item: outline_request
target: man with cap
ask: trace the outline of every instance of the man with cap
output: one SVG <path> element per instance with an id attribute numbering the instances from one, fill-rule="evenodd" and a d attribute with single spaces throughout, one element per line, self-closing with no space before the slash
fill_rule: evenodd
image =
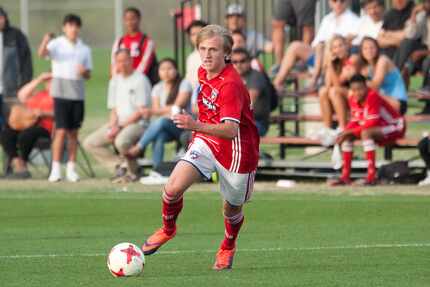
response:
<path id="1" fill-rule="evenodd" d="M 226 27 L 231 33 L 236 32 L 240 32 L 246 36 L 246 49 L 250 52 L 252 56 L 256 56 L 260 52 L 272 53 L 272 43 L 266 39 L 265 39 L 263 34 L 257 32 L 251 29 L 247 29 L 246 20 L 246 15 L 242 5 L 237 3 L 233 3 L 228 6 L 226 11 L 225 22 Z"/>
<path id="2" fill-rule="evenodd" d="M 32 79 L 33 73 L 32 61 L 30 48 L 26 36 L 17 28 L 10 26 L 8 16 L 5 10 L 0 5 L 0 112 L 0 125 L 3 126 L 4 122 L 3 116 L 7 110 L 7 106 L 17 101 L 17 92 L 21 87 Z M 5 103 L 5 107 L 3 107 L 3 102 Z"/>

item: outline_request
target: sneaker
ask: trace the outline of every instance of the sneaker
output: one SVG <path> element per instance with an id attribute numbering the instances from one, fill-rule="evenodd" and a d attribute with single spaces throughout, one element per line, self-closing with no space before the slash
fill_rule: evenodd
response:
<path id="1" fill-rule="evenodd" d="M 347 179 L 340 178 L 336 179 L 331 179 L 327 181 L 328 185 L 331 186 L 344 186 L 351 185 L 352 183 L 350 179 Z"/>
<path id="2" fill-rule="evenodd" d="M 159 173 L 154 171 L 150 171 L 148 176 L 140 178 L 140 183 L 146 185 L 159 185 L 166 184 L 168 180 L 168 177 L 164 176 Z"/>
<path id="3" fill-rule="evenodd" d="M 216 260 L 214 264 L 212 269 L 218 271 L 223 270 L 227 270 L 232 268 L 233 260 L 235 252 L 235 248 L 231 250 L 227 250 L 223 249 L 220 248 L 217 253 L 216 256 Z"/>
<path id="4" fill-rule="evenodd" d="M 430 185 L 430 176 L 428 176 L 417 184 L 419 185 L 417 186 L 423 186 Z"/>
<path id="5" fill-rule="evenodd" d="M 370 180 L 366 178 L 361 178 L 363 179 L 359 179 L 353 182 L 353 185 L 356 186 L 372 186 L 377 185 L 377 181 L 376 179 L 372 180 Z"/>
<path id="6" fill-rule="evenodd" d="M 146 255 L 150 255 L 154 253 L 164 244 L 168 241 L 172 239 L 176 234 L 176 229 L 173 234 L 169 235 L 166 234 L 164 228 L 160 228 L 152 235 L 148 238 L 142 246 L 142 250 L 145 256 Z"/>
<path id="7" fill-rule="evenodd" d="M 23 170 L 25 171 L 16 172 L 9 174 L 6 175 L 5 178 L 14 180 L 19 179 L 30 179 L 32 177 L 30 172 L 27 170 Z"/>
<path id="8" fill-rule="evenodd" d="M 61 170 L 59 169 L 55 169 L 54 167 L 51 171 L 50 175 L 48 179 L 49 182 L 57 182 L 62 180 Z"/>
<path id="9" fill-rule="evenodd" d="M 66 179 L 70 182 L 77 182 L 81 179 L 80 178 L 75 169 L 73 168 L 67 168 L 66 171 Z"/>
<path id="10" fill-rule="evenodd" d="M 120 165 L 116 165 L 115 168 L 115 175 L 109 179 L 111 179 L 111 181 L 115 181 L 117 179 L 122 177 L 126 175 L 127 171 L 127 168 Z"/>

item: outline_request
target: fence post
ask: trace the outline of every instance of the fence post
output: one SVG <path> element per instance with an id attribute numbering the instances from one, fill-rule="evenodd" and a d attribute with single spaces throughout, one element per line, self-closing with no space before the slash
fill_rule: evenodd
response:
<path id="1" fill-rule="evenodd" d="M 29 32 L 29 20 L 28 22 L 29 14 L 29 9 L 28 0 L 20 0 L 20 25 L 22 32 L 28 36 Z"/>

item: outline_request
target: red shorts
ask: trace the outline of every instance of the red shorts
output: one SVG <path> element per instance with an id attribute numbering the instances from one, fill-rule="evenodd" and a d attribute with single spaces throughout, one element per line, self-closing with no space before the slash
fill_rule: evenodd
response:
<path id="1" fill-rule="evenodd" d="M 396 140 L 404 137 L 406 130 L 406 124 L 404 118 L 399 118 L 396 124 L 390 124 L 382 123 L 378 126 L 383 134 L 383 138 L 376 141 L 379 145 L 383 146 L 390 144 L 396 141 Z M 356 122 L 349 122 L 345 129 L 348 130 L 352 129 L 355 132 L 353 133 L 356 138 L 361 138 L 361 132 L 365 128 Z"/>

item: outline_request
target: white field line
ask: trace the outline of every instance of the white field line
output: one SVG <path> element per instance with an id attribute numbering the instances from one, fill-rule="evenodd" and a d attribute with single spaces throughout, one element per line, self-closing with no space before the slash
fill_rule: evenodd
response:
<path id="1" fill-rule="evenodd" d="M 380 249 L 384 248 L 388 249 L 393 248 L 430 248 L 430 243 L 401 243 L 399 244 L 375 244 L 371 245 L 367 244 L 363 244 L 347 246 L 318 246 L 314 247 L 278 248 L 245 249 L 238 249 L 238 252 L 268 252 L 291 251 L 319 251 L 326 250 L 371 249 Z M 107 255 L 107 251 L 106 253 L 87 253 L 65 254 L 41 254 L 19 255 L 0 255 L 0 260 L 13 259 L 49 258 L 78 257 L 103 257 Z M 159 251 L 158 254 L 190 254 L 211 253 L 215 253 L 215 250 L 172 250 L 170 251 Z"/>

